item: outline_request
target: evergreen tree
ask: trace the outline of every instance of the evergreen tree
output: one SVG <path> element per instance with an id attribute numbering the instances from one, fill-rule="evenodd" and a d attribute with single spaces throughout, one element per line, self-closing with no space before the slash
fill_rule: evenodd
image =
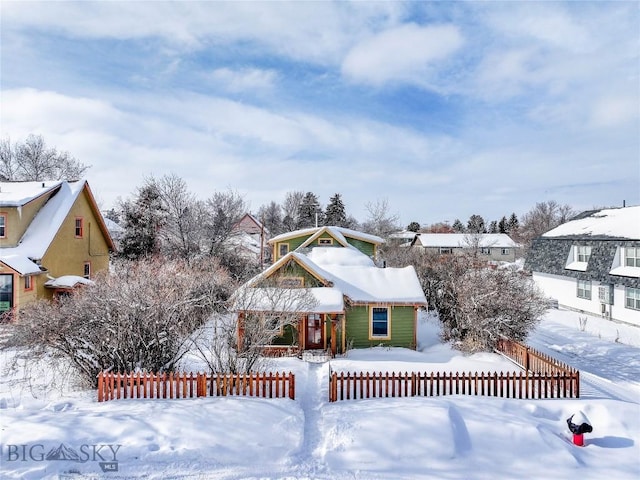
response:
<path id="1" fill-rule="evenodd" d="M 489 229 L 489 233 L 496 234 L 494 233 L 498 233 L 498 225 L 497 221 L 493 220 L 495 221 L 491 221 Z"/>
<path id="2" fill-rule="evenodd" d="M 418 232 L 420 229 L 420 225 L 418 222 L 412 221 L 407 227 L 407 231 L 416 232 Z"/>
<path id="3" fill-rule="evenodd" d="M 517 231 L 519 227 L 519 222 L 517 217 L 515 213 L 512 213 L 510 217 L 507 225 L 507 229 L 508 233 L 513 233 Z"/>
<path id="4" fill-rule="evenodd" d="M 324 218 L 324 224 L 328 226 L 336 226 L 345 227 L 347 223 L 347 219 L 345 209 L 345 207 L 340 194 L 336 192 L 330 199 L 329 203 L 326 208 Z"/>
<path id="5" fill-rule="evenodd" d="M 139 189 L 137 197 L 133 200 L 125 202 L 122 206 L 123 227 L 125 231 L 120 244 L 119 255 L 127 259 L 135 260 L 150 256 L 159 252 L 160 248 L 159 231 L 164 221 L 165 212 L 162 203 L 160 192 L 154 184 L 148 184 Z"/>
<path id="6" fill-rule="evenodd" d="M 486 233 L 485 222 L 482 216 L 473 213 L 469 219 L 467 225 L 467 231 L 470 233 Z"/>
<path id="7" fill-rule="evenodd" d="M 508 222 L 506 216 L 503 216 L 499 222 L 498 225 L 498 232 L 503 234 L 508 233 Z"/>
<path id="8" fill-rule="evenodd" d="M 322 210 L 317 196 L 311 192 L 307 192 L 302 199 L 299 214 L 299 219 L 297 229 L 313 227 L 323 224 L 322 217 Z"/>
<path id="9" fill-rule="evenodd" d="M 465 229 L 464 225 L 462 223 L 459 219 L 456 219 L 453 224 L 452 227 L 456 233 L 464 233 Z"/>

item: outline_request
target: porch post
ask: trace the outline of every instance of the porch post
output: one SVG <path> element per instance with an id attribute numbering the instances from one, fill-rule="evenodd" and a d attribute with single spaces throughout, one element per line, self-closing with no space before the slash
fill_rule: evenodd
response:
<path id="1" fill-rule="evenodd" d="M 334 315 L 330 317 L 331 321 L 331 351 L 333 356 L 335 356 L 337 352 L 337 345 L 336 341 L 337 329 L 337 315 Z"/>

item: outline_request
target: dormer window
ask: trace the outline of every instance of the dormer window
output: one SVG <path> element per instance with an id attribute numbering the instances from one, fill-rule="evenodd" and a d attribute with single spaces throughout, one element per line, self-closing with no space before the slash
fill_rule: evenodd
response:
<path id="1" fill-rule="evenodd" d="M 591 246 L 572 245 L 565 265 L 565 269 L 580 271 L 586 271 L 591 254 Z"/>
<path id="2" fill-rule="evenodd" d="M 318 240 L 318 244 L 321 245 L 325 246 L 328 245 L 333 245 L 333 238 L 319 238 Z"/>
<path id="3" fill-rule="evenodd" d="M 629 267 L 640 267 L 640 247 L 624 247 L 624 266 Z"/>
<path id="4" fill-rule="evenodd" d="M 84 228 L 84 222 L 82 217 L 77 217 L 75 220 L 75 237 L 78 238 L 83 238 Z"/>

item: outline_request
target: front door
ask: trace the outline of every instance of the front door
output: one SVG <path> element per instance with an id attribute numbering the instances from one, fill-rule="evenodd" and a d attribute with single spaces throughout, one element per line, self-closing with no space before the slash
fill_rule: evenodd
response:
<path id="1" fill-rule="evenodd" d="M 310 314 L 306 316 L 305 339 L 305 349 L 309 350 L 312 349 L 320 349 L 324 348 L 324 332 L 322 318 L 322 314 Z"/>

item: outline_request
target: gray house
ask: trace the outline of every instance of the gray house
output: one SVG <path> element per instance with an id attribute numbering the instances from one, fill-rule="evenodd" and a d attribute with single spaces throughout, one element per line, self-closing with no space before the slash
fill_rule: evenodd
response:
<path id="1" fill-rule="evenodd" d="M 586 313 L 601 315 L 614 320 L 640 325 L 640 206 L 586 211 L 567 222 L 535 239 L 526 259 L 525 268 L 531 272 L 536 283 L 548 297 L 556 300 L 560 306 Z"/>
<path id="2" fill-rule="evenodd" d="M 515 242 L 506 234 L 464 234 L 442 233 L 416 233 L 411 243 L 411 247 L 420 248 L 426 252 L 445 254 L 457 254 L 473 252 L 477 254 L 488 261 L 501 262 L 514 262 L 520 255 L 521 250 L 520 245 Z"/>

